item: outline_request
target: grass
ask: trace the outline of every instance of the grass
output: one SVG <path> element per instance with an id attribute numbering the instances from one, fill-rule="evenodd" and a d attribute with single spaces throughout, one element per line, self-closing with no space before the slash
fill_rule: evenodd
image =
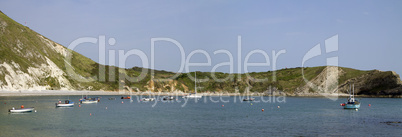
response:
<path id="1" fill-rule="evenodd" d="M 83 77 L 92 81 L 90 82 L 83 82 L 75 79 L 67 73 L 65 76 L 76 90 L 87 90 L 89 86 L 94 90 L 119 90 L 121 82 L 128 86 L 138 88 L 142 91 L 147 91 L 152 77 L 156 91 L 169 91 L 171 87 L 187 92 L 194 92 L 195 85 L 193 80 L 188 77 L 190 76 L 194 77 L 194 72 L 178 74 L 178 77 L 172 78 L 177 73 L 160 70 L 153 70 L 154 74 L 151 74 L 151 69 L 136 67 L 128 69 L 120 68 L 113 66 L 101 65 L 90 59 L 74 51 L 67 49 L 71 54 L 71 64 L 77 77 Z M 235 92 L 236 86 L 241 94 L 251 84 L 251 92 L 261 92 L 265 91 L 270 87 L 275 87 L 281 90 L 290 93 L 294 93 L 295 89 L 306 84 L 303 77 L 308 80 L 312 80 L 324 70 L 325 66 L 320 67 L 293 68 L 278 70 L 274 72 L 270 71 L 262 72 L 253 72 L 245 74 L 233 74 L 218 72 L 197 72 L 197 87 L 202 87 L 196 90 L 201 92 L 214 91 L 220 91 Z M 45 57 L 47 57 L 53 62 L 62 70 L 66 73 L 67 67 L 65 62 L 66 58 L 55 51 L 46 45 L 42 38 L 38 37 L 40 34 L 16 22 L 2 13 L 0 13 L 0 22 L 6 22 L 7 26 L 5 30 L 0 33 L 0 63 L 6 62 L 10 64 L 12 60 L 20 65 L 20 70 L 26 73 L 29 67 L 38 67 L 42 64 L 47 64 Z M 373 71 L 364 71 L 348 68 L 338 68 L 343 70 L 344 74 L 340 76 L 339 83 L 342 83 L 350 79 L 360 77 Z M 59 89 L 60 85 L 55 78 L 41 78 L 39 84 L 48 85 L 53 89 Z M 143 79 L 134 78 L 140 76 L 143 71 L 147 72 Z M 382 90 L 388 87 L 376 87 L 372 90 Z M 119 77 L 131 77 L 131 80 L 124 79 L 122 82 Z M 219 79 L 228 79 L 223 81 L 215 81 L 213 75 Z M 4 82 L 4 74 L 0 74 L 0 80 Z M 17 47 L 18 41 L 23 44 L 22 48 Z M 267 79 L 259 83 L 254 79 Z M 159 81 L 156 79 L 165 79 L 171 81 Z M 388 74 L 382 73 L 377 76 L 381 75 L 388 76 Z M 5 72 L 1 67 L 0 71 Z M 51 46 L 55 46 L 54 42 Z M 208 79 L 203 81 L 200 79 Z M 27 55 L 32 54 L 32 56 Z"/>

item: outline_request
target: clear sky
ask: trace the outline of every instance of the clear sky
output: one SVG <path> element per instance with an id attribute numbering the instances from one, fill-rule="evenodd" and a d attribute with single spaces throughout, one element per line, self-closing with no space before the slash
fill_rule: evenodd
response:
<path id="1" fill-rule="evenodd" d="M 306 66 L 321 66 L 326 65 L 326 59 L 330 57 L 338 57 L 338 66 L 367 70 L 377 69 L 384 71 L 392 70 L 402 75 L 402 1 L 398 0 L 374 1 L 367 0 L 293 1 L 240 1 L 234 0 L 204 1 L 178 0 L 170 1 L 78 1 L 74 0 L 68 1 L 35 1 L 1 0 L 0 5 L 0 10 L 18 22 L 27 26 L 41 34 L 67 47 L 76 39 L 84 37 L 92 37 L 97 38 L 101 35 L 106 35 L 106 48 L 117 55 L 115 65 L 122 66 L 118 61 L 118 50 L 128 51 L 137 49 L 145 53 L 150 61 L 151 57 L 151 38 L 172 38 L 181 44 L 185 52 L 185 60 L 194 50 L 203 50 L 211 56 L 211 66 L 190 67 L 190 71 L 211 71 L 216 64 L 229 61 L 229 57 L 225 54 L 214 54 L 214 51 L 227 50 L 233 55 L 234 72 L 238 72 L 238 36 L 241 36 L 241 59 L 242 65 L 248 53 L 257 50 L 266 52 L 270 60 L 270 66 L 249 67 L 247 71 L 254 71 L 258 72 L 272 70 L 273 62 L 272 51 L 286 50 L 286 53 L 280 55 L 275 63 L 277 69 L 301 66 L 304 55 L 317 44 L 321 44 L 322 54 L 306 62 Z M 179 48 L 172 43 L 158 41 L 155 47 L 155 69 L 179 72 L 181 57 Z M 94 60 L 99 61 L 98 45 L 86 43 L 78 46 L 74 50 Z M 325 53 L 325 40 L 338 34 L 338 50 L 331 53 Z M 125 67 L 142 66 L 140 58 L 135 56 L 128 56 Z M 201 54 L 195 54 L 190 58 L 190 62 L 207 62 L 206 57 Z M 265 62 L 263 54 L 254 54 L 249 57 L 250 62 Z M 218 67 L 216 71 L 230 72 L 229 66 Z M 114 38 L 116 42 L 113 46 L 108 45 L 107 39 Z M 113 62 L 108 59 L 110 55 L 106 53 L 106 64 Z"/>

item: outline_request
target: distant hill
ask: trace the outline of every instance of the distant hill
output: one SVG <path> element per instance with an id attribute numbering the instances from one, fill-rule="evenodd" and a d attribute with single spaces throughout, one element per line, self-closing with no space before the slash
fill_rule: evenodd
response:
<path id="1" fill-rule="evenodd" d="M 130 69 L 118 68 L 113 66 L 101 65 L 90 59 L 61 45 L 18 23 L 1 12 L 0 13 L 0 90 L 46 90 L 96 90 L 115 91 L 128 88 L 119 86 L 124 85 L 131 87 L 137 87 L 139 91 L 170 92 L 181 91 L 186 93 L 190 92 L 194 92 L 194 81 L 189 78 L 188 75 L 194 76 L 194 72 L 176 74 L 178 73 L 156 70 L 152 77 L 149 69 L 136 67 Z M 243 74 L 214 73 L 217 78 L 225 78 L 231 76 L 228 80 L 221 82 L 213 80 L 211 72 L 197 72 L 197 78 L 202 79 L 208 78 L 208 80 L 200 81 L 198 86 L 202 87 L 197 91 L 204 92 L 245 92 L 246 87 L 250 87 L 250 92 L 257 92 L 269 94 L 296 95 L 306 95 L 317 94 L 326 88 L 331 89 L 330 92 L 336 92 L 334 87 L 330 87 L 334 81 L 328 81 L 336 74 L 338 91 L 346 94 L 349 83 L 354 83 L 356 93 L 366 95 L 402 95 L 402 83 L 398 74 L 392 71 L 384 72 L 376 70 L 366 71 L 340 67 L 323 66 L 321 67 L 315 67 L 303 68 L 304 76 L 303 80 L 302 68 L 294 68 L 263 72 Z M 128 76 L 134 77 L 139 76 L 143 69 L 149 71 L 141 81 L 135 80 L 119 79 L 119 77 Z M 158 79 L 171 77 L 177 74 L 178 77 L 164 81 L 156 80 L 151 80 L 151 77 Z M 267 80 L 262 82 L 256 82 L 255 79 L 263 79 L 267 77 Z M 69 67 L 71 67 L 75 74 L 67 73 Z M 71 62 L 67 67 L 65 62 L 68 62 L 68 57 L 71 57 Z M 276 76 L 275 81 L 273 76 Z"/>

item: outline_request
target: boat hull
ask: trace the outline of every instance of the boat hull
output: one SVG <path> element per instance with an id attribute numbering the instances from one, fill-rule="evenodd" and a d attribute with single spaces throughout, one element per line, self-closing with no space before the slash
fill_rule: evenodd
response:
<path id="1" fill-rule="evenodd" d="M 89 104 L 98 103 L 98 101 L 96 100 L 84 100 L 86 101 L 81 101 L 82 104 Z"/>
<path id="2" fill-rule="evenodd" d="M 154 101 L 156 99 L 152 98 L 143 98 L 142 101 Z"/>
<path id="3" fill-rule="evenodd" d="M 9 112 L 14 113 L 19 113 L 32 112 L 34 109 L 34 107 L 30 107 L 32 108 L 24 108 L 14 109 L 10 109 Z"/>
<path id="4" fill-rule="evenodd" d="M 166 97 L 164 98 L 162 99 L 164 100 L 174 100 L 174 97 Z"/>
<path id="5" fill-rule="evenodd" d="M 254 101 L 256 99 L 252 98 L 246 98 L 248 99 L 243 99 L 243 101 Z"/>
<path id="6" fill-rule="evenodd" d="M 56 107 L 73 107 L 74 105 L 73 101 L 71 104 L 65 104 L 59 103 L 61 104 L 57 103 L 56 102 Z"/>
<path id="7" fill-rule="evenodd" d="M 202 95 L 193 95 L 195 94 L 191 95 L 183 96 L 183 98 L 202 98 Z"/>
<path id="8" fill-rule="evenodd" d="M 345 104 L 344 109 L 356 109 L 360 108 L 360 104 Z"/>

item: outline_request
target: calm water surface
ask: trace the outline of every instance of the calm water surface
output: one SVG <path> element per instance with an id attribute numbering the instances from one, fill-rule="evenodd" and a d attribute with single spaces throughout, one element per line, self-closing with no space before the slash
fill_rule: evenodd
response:
<path id="1" fill-rule="evenodd" d="M 128 100 L 121 100 L 119 96 L 103 96 L 100 102 L 96 104 L 81 104 L 80 108 L 78 104 L 71 108 L 56 108 L 55 103 L 59 100 L 64 100 L 68 98 L 77 103 L 81 96 L 31 96 L 27 97 L 0 97 L 0 136 L 402 136 L 402 123 L 383 123 L 389 121 L 402 121 L 402 99 L 384 98 L 361 98 L 362 105 L 359 110 L 344 110 L 339 104 L 345 102 L 345 97 L 334 101 L 324 98 L 308 98 L 286 97 L 284 103 L 272 102 L 268 103 L 258 102 L 241 102 L 238 97 L 224 97 L 227 103 L 222 102 L 216 103 L 212 102 L 208 96 L 196 101 L 192 99 L 185 103 L 182 97 L 174 101 L 145 102 L 137 101 L 136 97 L 132 103 Z M 37 112 L 18 114 L 10 114 L 7 110 L 13 107 L 18 107 L 22 104 L 26 107 L 34 106 Z M 116 100 L 108 100 L 109 97 L 116 97 Z M 211 97 L 216 101 L 220 97 Z M 263 98 L 268 101 L 268 96 Z M 262 99 L 257 97 L 257 101 Z"/>

